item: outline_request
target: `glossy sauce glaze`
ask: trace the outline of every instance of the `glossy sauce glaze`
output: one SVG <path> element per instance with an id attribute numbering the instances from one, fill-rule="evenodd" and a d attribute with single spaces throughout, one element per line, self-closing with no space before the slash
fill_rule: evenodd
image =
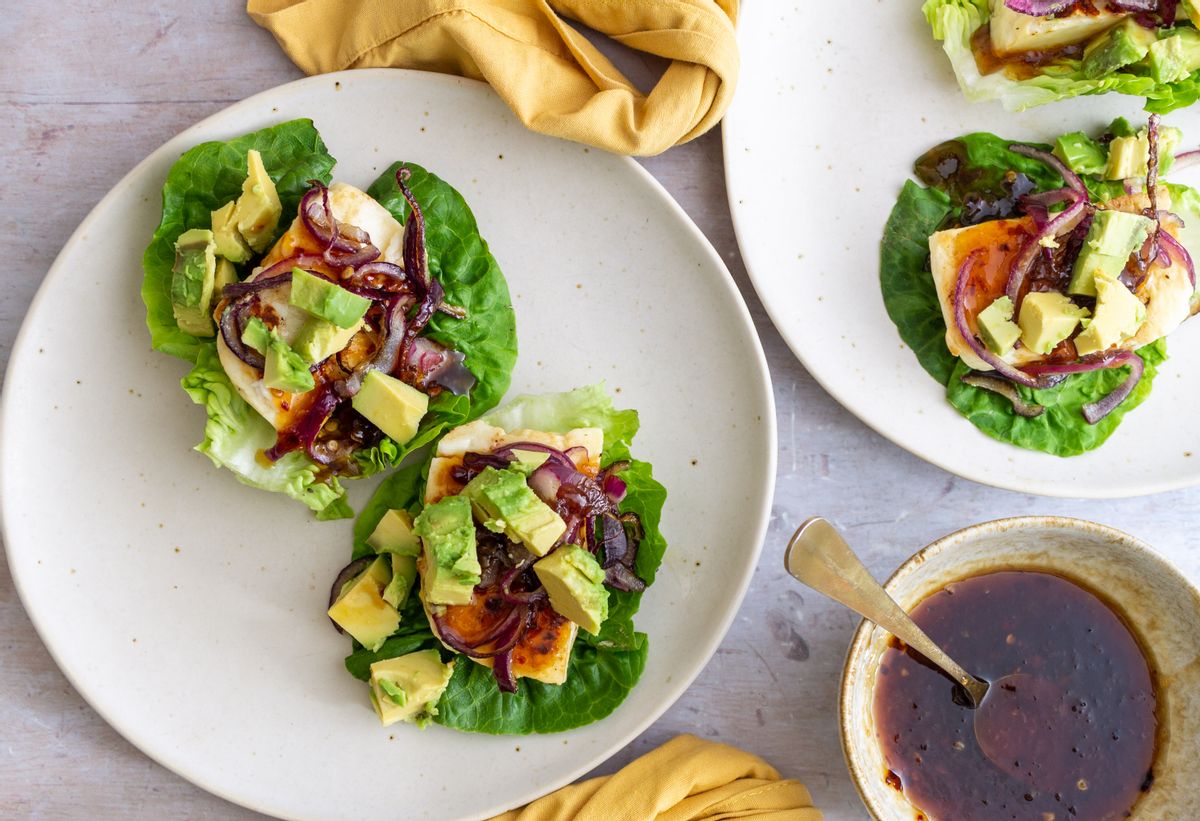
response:
<path id="1" fill-rule="evenodd" d="M 1032 571 L 1005 571 L 976 576 L 950 585 L 921 602 L 911 613 L 915 621 L 956 660 L 994 685 L 979 713 L 957 702 L 954 682 L 894 640 L 881 658 L 874 696 L 875 731 L 889 770 L 881 776 L 931 820 L 1030 819 L 1037 821 L 1101 820 L 1126 818 L 1141 795 L 1152 787 L 1157 734 L 1155 678 L 1138 641 L 1121 618 L 1095 594 L 1058 576 Z M 1007 751 L 1000 762 L 987 757 L 977 737 L 995 758 L 998 750 Z"/>

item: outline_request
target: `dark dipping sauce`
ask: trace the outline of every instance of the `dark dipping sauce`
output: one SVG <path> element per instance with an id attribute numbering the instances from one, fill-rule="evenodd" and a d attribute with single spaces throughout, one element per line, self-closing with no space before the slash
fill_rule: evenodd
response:
<path id="1" fill-rule="evenodd" d="M 919 604 L 910 615 L 954 660 L 991 683 L 1018 673 L 1006 693 L 993 686 L 979 715 L 988 710 L 992 698 L 1011 699 L 979 726 L 980 733 L 1004 734 L 984 739 L 988 750 L 1014 750 L 1013 761 L 993 762 L 984 753 L 976 737 L 975 711 L 961 705 L 963 695 L 949 678 L 894 639 L 881 658 L 874 696 L 876 731 L 888 769 L 886 780 L 931 820 L 1030 819 L 1037 821 L 1099 820 L 1127 818 L 1139 797 L 1151 787 L 1157 733 L 1155 679 L 1138 641 L 1120 616 L 1095 594 L 1056 575 L 1032 571 L 1004 571 L 973 577 L 948 585 Z M 1011 703 L 1018 690 L 1024 698 Z"/>

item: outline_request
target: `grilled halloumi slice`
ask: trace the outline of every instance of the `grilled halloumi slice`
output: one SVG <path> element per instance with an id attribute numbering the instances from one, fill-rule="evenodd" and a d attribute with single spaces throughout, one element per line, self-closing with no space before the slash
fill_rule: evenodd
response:
<path id="1" fill-rule="evenodd" d="M 426 505 L 460 492 L 463 486 L 451 477 L 452 468 L 460 464 L 467 452 L 489 453 L 505 445 L 521 442 L 539 443 L 565 451 L 574 447 L 586 448 L 587 455 L 576 461 L 578 471 L 593 477 L 599 474 L 604 432 L 599 428 L 574 429 L 561 434 L 530 430 L 507 431 L 478 420 L 448 432 L 439 443 L 430 467 L 425 496 Z M 525 677 L 553 685 L 565 682 L 571 652 L 578 630 L 577 625 L 549 608 L 542 608 L 537 624 L 526 633 L 513 651 L 512 671 L 515 678 Z M 422 601 L 427 611 L 432 607 L 439 607 L 442 617 L 467 635 L 477 631 L 486 623 L 489 613 L 485 602 L 477 596 L 470 605 L 440 606 L 426 603 L 422 594 Z M 491 659 L 472 659 L 490 668 L 493 664 Z M 436 635 L 437 629 L 431 618 L 431 626 Z"/>
<path id="2" fill-rule="evenodd" d="M 1079 9 L 1061 17 L 1038 17 L 1024 14 L 1010 9 L 1003 0 L 991 0 L 990 35 L 993 51 L 1001 57 L 1033 51 L 1049 51 L 1087 41 L 1120 23 L 1129 13 L 1110 10 L 1102 3 L 1097 3 L 1096 14 Z"/>
<path id="3" fill-rule="evenodd" d="M 603 446 L 603 431 L 599 428 L 586 428 L 574 429 L 562 434 L 530 430 L 507 431 L 478 420 L 451 430 L 440 440 L 435 456 L 431 461 L 424 502 L 429 504 L 449 495 L 456 495 L 463 487 L 452 479 L 451 472 L 469 452 L 490 453 L 505 445 L 521 442 L 539 443 L 564 451 L 574 447 L 583 447 L 588 453 L 587 459 L 576 465 L 581 472 L 593 477 L 598 474 Z"/>
<path id="4" fill-rule="evenodd" d="M 403 228 L 388 210 L 367 194 L 353 186 L 338 182 L 329 187 L 329 205 L 335 219 L 367 232 L 372 242 L 381 252 L 379 260 L 403 266 Z M 265 388 L 261 372 L 238 359 L 226 345 L 219 332 L 216 337 L 219 359 L 237 392 L 260 414 L 278 430 L 285 429 L 305 405 L 301 398 L 287 392 Z M 280 238 L 247 280 L 251 281 L 272 265 L 298 253 L 321 254 L 324 248 L 305 228 L 298 215 L 289 228 Z M 308 313 L 289 304 L 290 284 L 264 292 L 262 296 L 274 318 L 278 319 L 277 330 L 284 341 L 291 345 L 309 317 Z M 337 274 L 331 270 L 325 273 Z"/>
<path id="5" fill-rule="evenodd" d="M 972 269 L 967 297 L 967 315 L 969 321 L 995 299 L 1003 295 L 1012 263 L 1024 244 L 1036 231 L 1032 217 L 990 221 L 967 227 L 937 232 L 930 237 L 931 270 L 947 330 L 946 347 L 973 369 L 989 371 L 992 367 L 974 354 L 956 328 L 953 297 L 960 267 L 971 252 L 981 249 L 983 253 Z M 1153 265 L 1135 294 L 1147 307 L 1146 319 L 1135 336 L 1121 343 L 1120 348 L 1134 350 L 1169 334 L 1190 316 L 1193 289 L 1186 266 L 1173 256 L 1171 266 Z M 1112 209 L 1139 213 L 1150 204 L 1144 193 L 1117 198 L 1105 205 Z M 1003 358 L 1012 364 L 1022 366 L 1047 358 L 1019 345 Z M 1164 220 L 1164 229 L 1178 239 L 1182 227 L 1171 220 Z M 1158 207 L 1168 209 L 1171 203 L 1166 188 L 1161 188 Z"/>

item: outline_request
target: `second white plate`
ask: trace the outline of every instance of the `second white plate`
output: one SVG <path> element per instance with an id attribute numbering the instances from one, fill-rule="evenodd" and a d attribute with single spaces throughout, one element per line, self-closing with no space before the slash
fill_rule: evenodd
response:
<path id="1" fill-rule="evenodd" d="M 738 95 L 724 123 L 725 157 L 730 204 L 742 252 L 759 296 L 788 344 L 822 386 L 870 427 L 922 458 L 965 478 L 1017 491 L 1068 497 L 1123 497 L 1200 484 L 1200 428 L 1189 423 L 1191 409 L 1200 406 L 1200 321 L 1187 324 L 1168 339 L 1169 360 L 1161 369 L 1148 400 L 1128 416 L 1106 444 L 1089 454 L 1065 459 L 1020 449 L 988 438 L 947 403 L 944 389 L 923 371 L 886 314 L 879 287 L 879 248 L 883 227 L 915 159 L 935 144 L 976 130 L 1018 139 L 1051 140 L 1062 133 L 1101 126 L 1117 116 L 1145 120 L 1138 99 L 1120 96 L 1091 97 L 1011 115 L 995 103 L 972 105 L 962 97 L 941 47 L 933 40 L 917 3 L 850 0 L 846 3 L 781 6 L 761 1 L 746 4 L 740 26 L 743 63 Z M 1183 129 L 1187 144 L 1200 143 L 1200 110 L 1174 112 L 1166 121 Z"/>

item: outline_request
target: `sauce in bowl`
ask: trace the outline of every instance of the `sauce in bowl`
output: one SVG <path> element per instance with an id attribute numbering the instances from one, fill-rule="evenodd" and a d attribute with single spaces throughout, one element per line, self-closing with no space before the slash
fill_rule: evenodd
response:
<path id="1" fill-rule="evenodd" d="M 874 693 L 875 730 L 888 768 L 887 783 L 903 792 L 910 803 L 930 819 L 1033 819 L 1037 821 L 1102 820 L 1127 818 L 1141 795 L 1151 788 L 1157 737 L 1157 701 L 1153 672 L 1139 642 L 1121 616 L 1095 594 L 1059 576 L 1041 572 L 1016 570 L 989 573 L 953 583 L 925 599 L 912 612 L 913 619 L 961 665 L 994 684 L 979 712 L 964 705 L 954 682 L 894 639 L 881 658 Z"/>

